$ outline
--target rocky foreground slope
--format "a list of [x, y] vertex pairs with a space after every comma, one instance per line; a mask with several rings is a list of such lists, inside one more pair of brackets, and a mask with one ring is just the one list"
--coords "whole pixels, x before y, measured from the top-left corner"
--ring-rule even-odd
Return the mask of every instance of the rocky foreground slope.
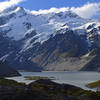
[[95, 65], [91, 64], [91, 65], [88, 63], [92, 63], [95, 56], [95, 54], [90, 55], [91, 52], [95, 49], [96, 49], [100, 48], [100, 20], [98, 19], [86, 19], [82, 18], [76, 14], [71, 11], [59, 12], [55, 13], [41, 14], [35, 14], [21, 7], [15, 7], [17, 6], [9, 8], [8, 8], [0, 13], [0, 60], [7, 62], [8, 65], [18, 70], [28, 70], [32, 71], [51, 70], [61, 70], [59, 71], [66, 70], [82, 70], [95, 71], [99, 71], [100, 68], [99, 63], [100, 65], [99, 57], [96, 57], [97, 64], [95, 69]]
[[82, 89], [71, 85], [65, 84], [58, 84], [53, 82], [49, 80], [39, 80], [35, 82], [28, 84], [30, 85], [26, 85], [23, 83], [17, 83], [17, 82], [12, 80], [0, 79], [0, 100], [100, 100], [100, 92], [96, 92], [88, 91]]
[[10, 67], [6, 64], [0, 61], [0, 78], [5, 77], [6, 77], [19, 76], [21, 75], [17, 72], [17, 71]]

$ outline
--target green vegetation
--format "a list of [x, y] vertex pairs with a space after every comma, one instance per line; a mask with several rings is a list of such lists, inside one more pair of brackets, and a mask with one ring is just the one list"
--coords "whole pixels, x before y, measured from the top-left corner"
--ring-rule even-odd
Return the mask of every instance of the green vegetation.
[[90, 83], [89, 82], [88, 87], [93, 88], [100, 87], [100, 81], [95, 81], [97, 82]]
[[[31, 83], [28, 85], [23, 84], [25, 83], [19, 83], [15, 81], [11, 80], [4, 79], [0, 79], [0, 100], [100, 100], [100, 92], [96, 92], [84, 90], [78, 87], [72, 86], [73, 85], [63, 84], [58, 84], [48, 79], [41, 79]], [[53, 99], [54, 98], [56, 99]]]
[[93, 56], [96, 55], [96, 54], [98, 50], [99, 49], [95, 48], [91, 50], [89, 54], [89, 56]]
[[78, 98], [78, 100], [99, 100], [100, 98], [100, 93], [95, 92], [91, 91], [89, 91], [81, 89], [71, 89], [73, 90], [69, 90], [67, 93], [70, 95]]
[[73, 96], [74, 97], [78, 99], [76, 100], [100, 100], [100, 92], [96, 92], [84, 90], [80, 88], [71, 86], [69, 84], [68, 86], [66, 85], [62, 87], [62, 85], [58, 85], [60, 84], [56, 85], [52, 83], [51, 85], [49, 84], [47, 84], [43, 83], [45, 84], [37, 82], [35, 83], [32, 84], [33, 89], [35, 87], [45, 92], [45, 94], [46, 92], [48, 96], [51, 96], [53, 94], [57, 96], [61, 94]]
[[3, 85], [15, 87], [20, 86], [20, 85], [23, 86], [26, 84], [24, 83], [19, 83], [13, 80], [4, 79], [0, 79], [0, 85]]

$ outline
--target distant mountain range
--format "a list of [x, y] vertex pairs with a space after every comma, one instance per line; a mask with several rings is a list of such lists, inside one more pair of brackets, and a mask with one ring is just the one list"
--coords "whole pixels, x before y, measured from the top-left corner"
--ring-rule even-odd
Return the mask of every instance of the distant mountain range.
[[19, 7], [15, 6], [15, 7], [8, 8], [0, 13], [0, 58], [3, 62], [7, 62], [8, 65], [18, 70], [28, 70], [35, 71], [48, 70], [57, 71], [70, 70], [99, 71], [100, 69], [100, 56], [99, 58], [100, 52], [100, 19], [86, 19], [82, 18], [76, 14], [71, 11], [68, 11], [56, 13], [40, 14], [36, 15], [32, 13], [32, 12], [21, 7]]

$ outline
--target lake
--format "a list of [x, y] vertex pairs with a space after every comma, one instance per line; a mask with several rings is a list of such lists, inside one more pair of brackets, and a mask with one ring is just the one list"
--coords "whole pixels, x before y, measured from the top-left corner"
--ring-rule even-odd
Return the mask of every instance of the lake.
[[11, 79], [15, 80], [19, 82], [25, 82], [26, 84], [30, 84], [29, 83], [34, 81], [32, 80], [25, 80], [25, 78], [23, 77], [28, 76], [37, 76], [50, 77], [54, 77], [57, 79], [52, 81], [54, 81], [58, 83], [64, 83], [74, 85], [82, 88], [88, 90], [92, 90], [96, 91], [94, 89], [90, 89], [85, 86], [87, 84], [95, 81], [100, 80], [100, 73], [96, 72], [68, 72], [70, 71], [64, 72], [52, 72], [44, 71], [42, 72], [20, 72], [22, 76], [18, 77], [14, 77], [10, 78], [7, 79]]

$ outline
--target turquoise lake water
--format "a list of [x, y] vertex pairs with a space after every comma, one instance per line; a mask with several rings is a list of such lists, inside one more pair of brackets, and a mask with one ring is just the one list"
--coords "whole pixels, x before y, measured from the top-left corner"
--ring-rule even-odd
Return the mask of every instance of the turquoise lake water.
[[15, 81], [21, 82], [25, 82], [26, 84], [30, 84], [29, 83], [34, 81], [32, 80], [25, 80], [25, 78], [23, 77], [28, 76], [36, 76], [51, 77], [55, 77], [55, 80], [52, 80], [58, 83], [64, 83], [74, 85], [82, 88], [87, 90], [91, 90], [90, 89], [86, 87], [86, 84], [99, 80], [100, 80], [100, 73], [96, 72], [49, 72], [43, 71], [45, 72], [19, 72], [23, 75], [20, 77], [13, 77], [8, 79], [10, 79], [17, 80]]

